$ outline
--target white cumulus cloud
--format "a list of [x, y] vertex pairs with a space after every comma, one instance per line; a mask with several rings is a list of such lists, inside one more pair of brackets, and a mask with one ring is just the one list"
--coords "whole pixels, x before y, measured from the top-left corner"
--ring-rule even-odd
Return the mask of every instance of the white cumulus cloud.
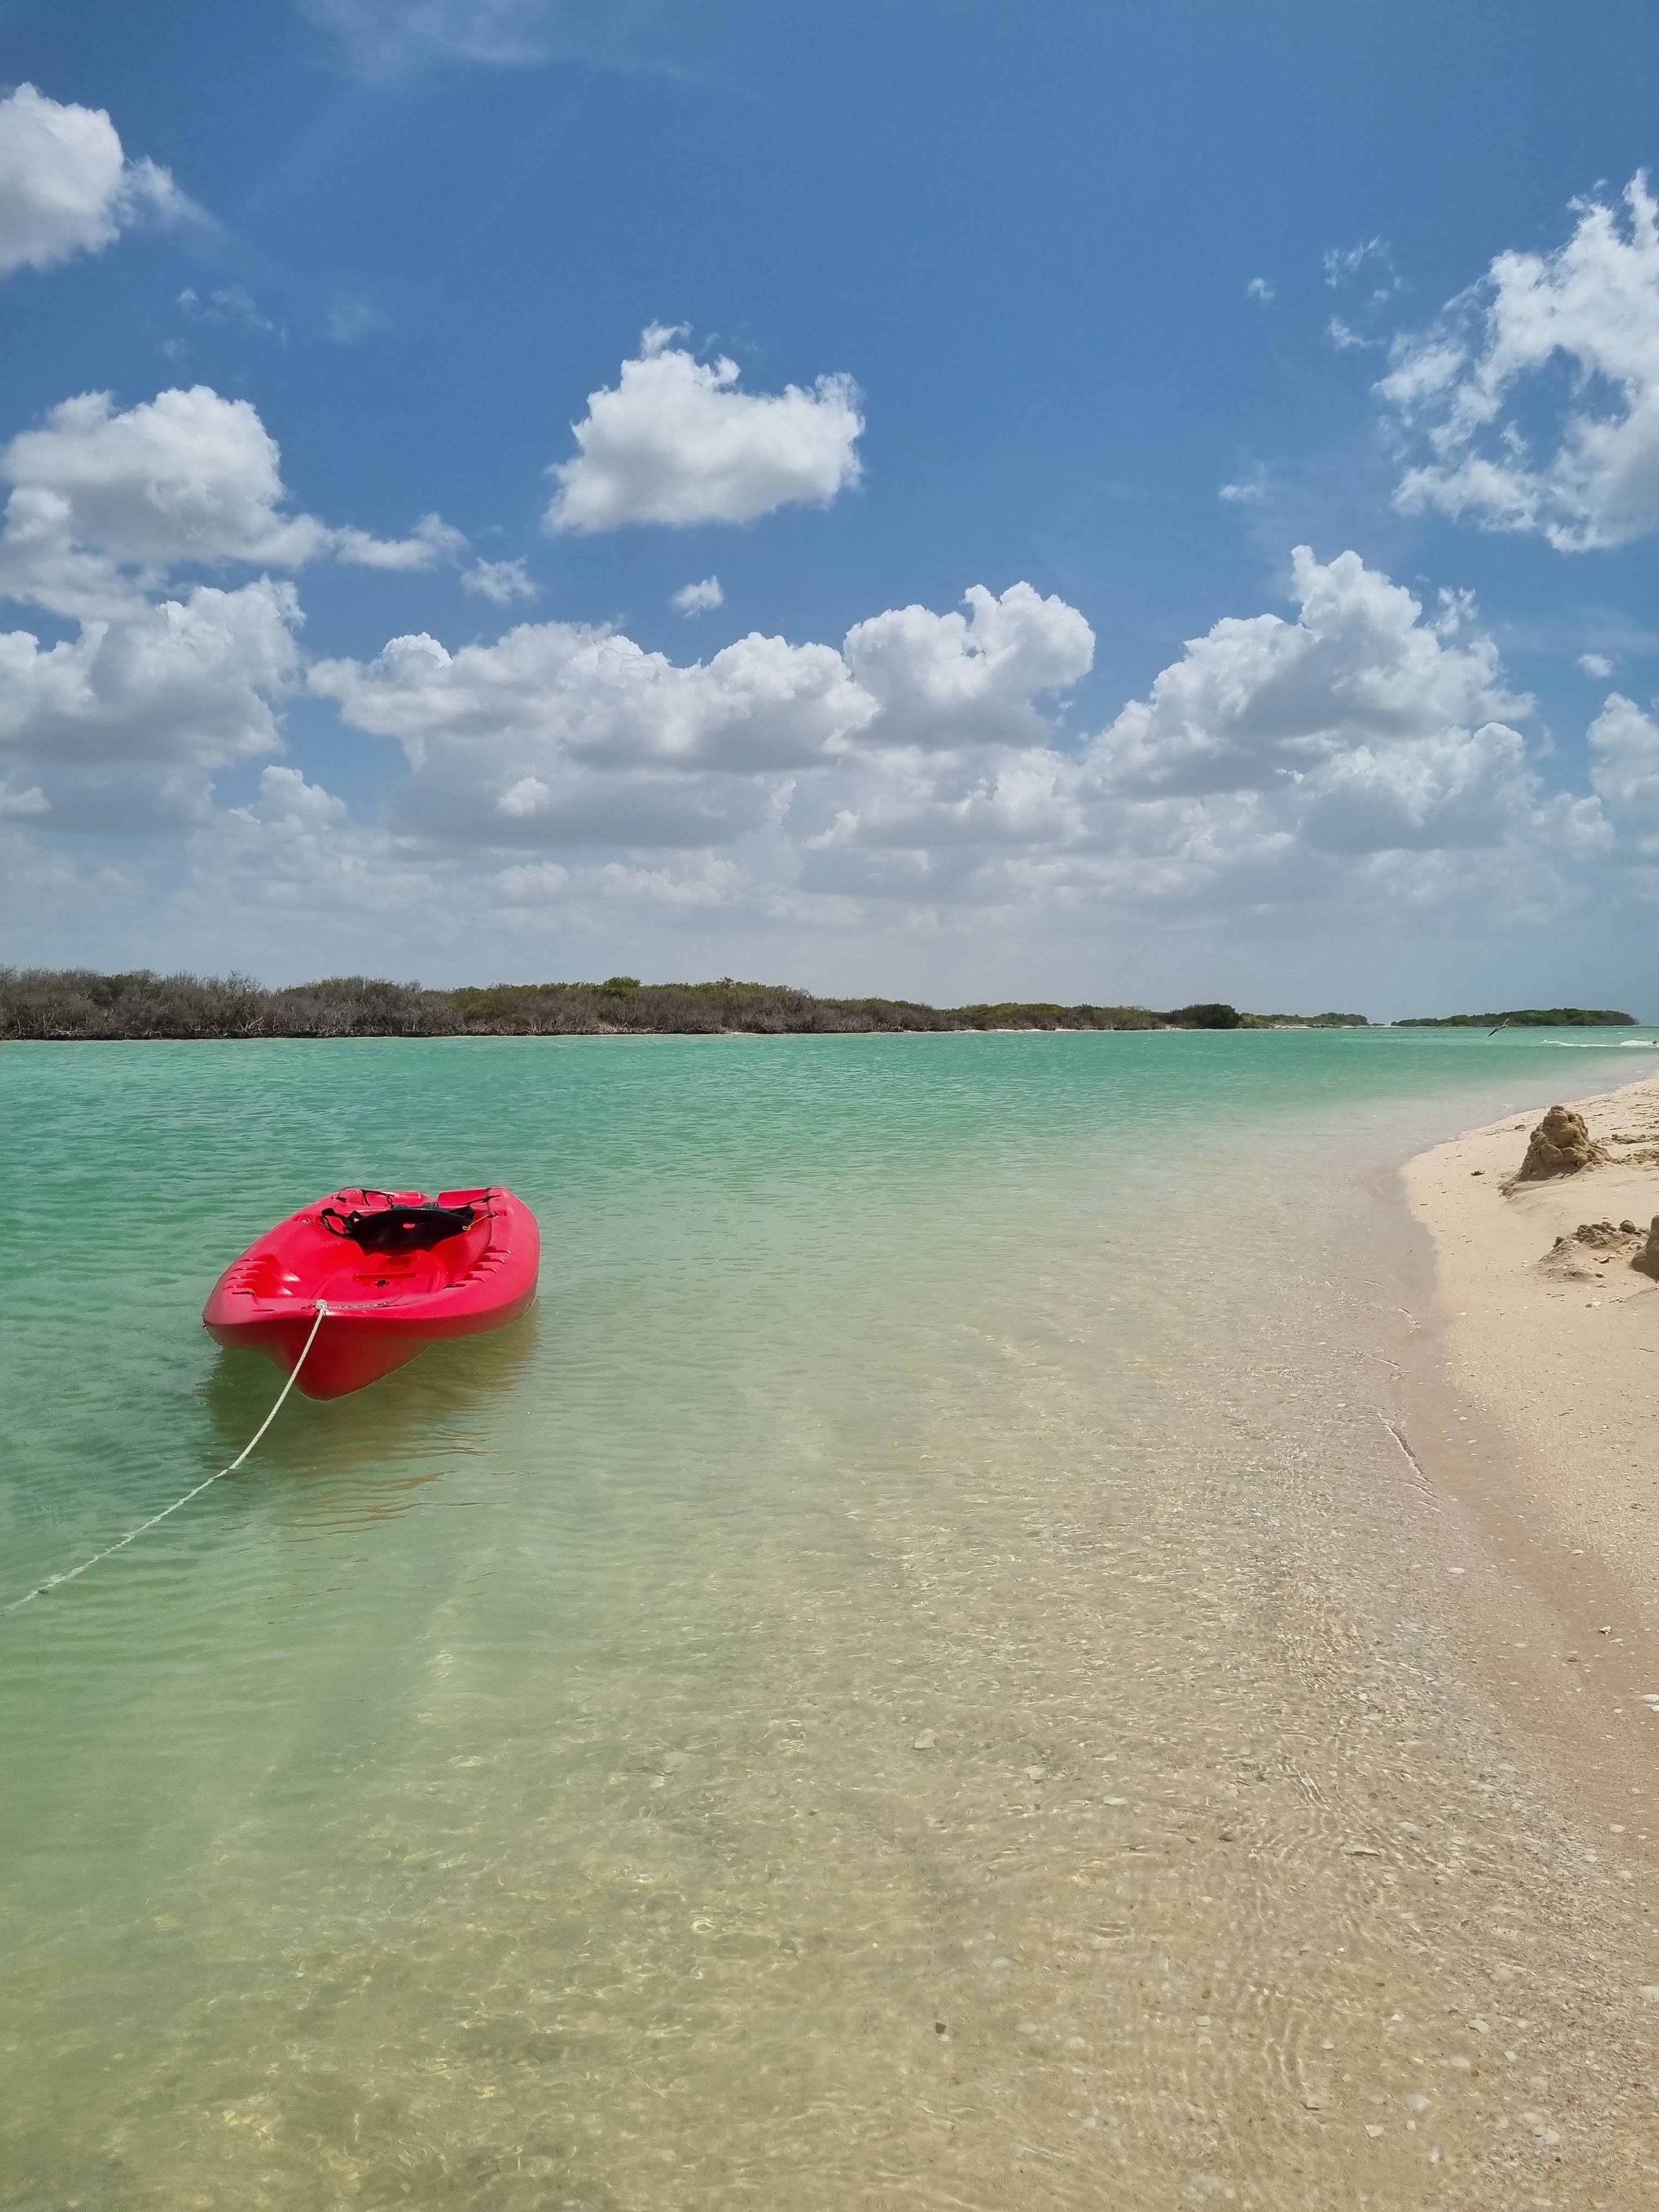
[[352, 526], [341, 527], [330, 533], [330, 544], [335, 558], [346, 564], [392, 571], [427, 570], [443, 561], [457, 559], [468, 550], [466, 536], [434, 513], [421, 518], [408, 538], [396, 540], [381, 539]]
[[412, 770], [393, 805], [397, 823], [429, 837], [568, 853], [610, 845], [625, 855], [664, 848], [720, 850], [762, 836], [774, 855], [826, 832], [838, 806], [866, 793], [866, 826], [912, 793], [922, 805], [967, 764], [1048, 744], [1053, 727], [1036, 702], [1073, 684], [1091, 665], [1093, 635], [1079, 612], [1019, 583], [998, 596], [978, 586], [965, 596], [970, 617], [900, 608], [854, 627], [841, 649], [749, 635], [702, 662], [680, 665], [613, 632], [559, 623], [523, 625], [493, 644], [449, 650], [428, 635], [394, 640], [374, 661], [326, 660], [312, 668], [311, 690], [336, 700], [351, 726], [403, 741]]
[[203, 815], [214, 769], [281, 749], [276, 701], [293, 684], [300, 667], [300, 611], [293, 584], [262, 578], [232, 592], [205, 586], [114, 620], [86, 623], [76, 639], [45, 647], [27, 630], [0, 634], [0, 678], [9, 703], [3, 735], [5, 750], [27, 766], [60, 825], [120, 830]]
[[[538, 622], [455, 649], [423, 633], [393, 638], [378, 656], [300, 664], [291, 585], [197, 589], [126, 623], [87, 623], [78, 642], [48, 647], [21, 633], [0, 646], [15, 722], [3, 801], [43, 891], [73, 911], [75, 830], [173, 833], [206, 931], [215, 900], [295, 922], [331, 947], [325, 920], [435, 944], [429, 916], [462, 908], [506, 945], [547, 927], [613, 933], [621, 915], [725, 916], [741, 943], [788, 927], [1030, 932], [1148, 926], [1347, 933], [1521, 927], [1659, 892], [1659, 720], [1615, 693], [1590, 730], [1589, 781], [1552, 790], [1546, 750], [1528, 744], [1530, 702], [1515, 691], [1465, 595], [1427, 605], [1350, 551], [1322, 562], [1304, 547], [1292, 556], [1293, 608], [1217, 621], [1093, 736], [1067, 738], [1054, 704], [1090, 669], [1094, 637], [1080, 611], [1026, 585], [969, 590], [960, 611], [891, 608], [854, 626], [840, 647], [752, 635], [687, 665], [609, 629]], [[277, 749], [283, 700], [302, 678], [351, 731], [398, 741], [406, 763], [378, 820], [360, 820], [328, 791], [272, 762], [251, 805], [218, 806], [215, 772]]]
[[166, 222], [194, 211], [167, 170], [146, 159], [128, 161], [108, 112], [53, 100], [25, 82], [0, 102], [0, 274], [22, 267], [49, 268], [82, 252], [98, 252], [144, 214]]
[[279, 451], [252, 404], [200, 386], [163, 392], [154, 400], [118, 413], [109, 392], [86, 393], [51, 409], [43, 428], [18, 433], [0, 457], [9, 485], [3, 541], [5, 591], [61, 613], [93, 619], [129, 612], [137, 597], [179, 563], [235, 561], [295, 566], [324, 550], [328, 533], [314, 518], [283, 513]]
[[1634, 834], [1643, 851], [1659, 854], [1659, 720], [1620, 693], [1613, 693], [1589, 732], [1594, 787], [1620, 823]]
[[1464, 611], [1455, 603], [1437, 622], [1425, 621], [1419, 601], [1349, 551], [1322, 565], [1305, 545], [1292, 555], [1293, 583], [1301, 613], [1294, 623], [1273, 614], [1222, 620], [1157, 678], [1147, 697], [1127, 705], [1092, 748], [1096, 768], [1118, 789], [1151, 794], [1268, 789], [1341, 758], [1374, 763], [1401, 744], [1441, 739], [1530, 713], [1530, 701], [1506, 690], [1493, 641], [1484, 635], [1455, 642]]
[[197, 386], [118, 412], [108, 393], [87, 393], [51, 410], [41, 427], [19, 434], [0, 458], [10, 486], [0, 546], [5, 594], [78, 622], [79, 635], [43, 647], [29, 629], [0, 638], [0, 670], [6, 689], [5, 744], [24, 760], [56, 826], [129, 830], [208, 818], [214, 771], [281, 749], [278, 703], [301, 673], [299, 602], [293, 584], [264, 574], [237, 589], [177, 580], [176, 570], [232, 565], [294, 568], [319, 556], [398, 572], [428, 568], [464, 552], [466, 540], [434, 514], [423, 518], [407, 538], [389, 541], [289, 510], [276, 447], [252, 405]]
[[503, 605], [520, 599], [536, 598], [538, 587], [528, 573], [523, 558], [490, 561], [480, 558], [462, 573], [459, 579], [463, 590]]
[[844, 642], [847, 662], [857, 681], [877, 702], [884, 744], [954, 748], [990, 743], [1016, 744], [1043, 742], [1050, 727], [1033, 701], [1076, 684], [1093, 665], [1094, 635], [1084, 617], [1057, 597], [1044, 598], [1023, 581], [998, 596], [979, 585], [963, 595], [971, 614], [937, 615], [919, 605], [888, 611], [854, 626]]
[[678, 612], [690, 617], [717, 608], [724, 604], [725, 595], [717, 576], [712, 575], [706, 579], [687, 584], [672, 594], [671, 603]]
[[645, 331], [639, 356], [622, 364], [618, 386], [590, 393], [587, 416], [574, 426], [576, 457], [550, 470], [559, 488], [545, 514], [546, 526], [555, 532], [598, 532], [631, 524], [743, 523], [792, 503], [826, 504], [861, 474], [855, 444], [864, 428], [856, 386], [847, 375], [822, 375], [811, 390], [792, 385], [777, 395], [739, 392], [738, 366], [726, 357], [706, 364], [673, 342], [679, 331], [653, 325]]
[[682, 667], [613, 632], [560, 623], [519, 626], [495, 644], [465, 647], [453, 653], [424, 634], [392, 640], [374, 661], [321, 660], [309, 672], [313, 692], [336, 699], [351, 726], [402, 741], [414, 771], [398, 800], [400, 818], [438, 834], [512, 843], [692, 844], [719, 841], [734, 823], [758, 819], [769, 800], [763, 779], [813, 765], [875, 711], [834, 648], [750, 635], [702, 663]]
[[280, 742], [269, 696], [290, 683], [299, 665], [297, 599], [292, 584], [262, 578], [233, 592], [200, 586], [183, 599], [146, 606], [137, 617], [85, 625], [78, 638], [45, 647], [27, 630], [0, 634], [0, 663], [9, 703], [3, 737], [6, 748], [38, 761], [119, 757], [187, 761], [213, 766], [273, 750]]
[[1407, 512], [1431, 507], [1499, 530], [1540, 532], [1559, 550], [1577, 551], [1621, 544], [1659, 527], [1659, 210], [1641, 172], [1624, 191], [1623, 210], [1598, 200], [1582, 204], [1572, 235], [1552, 253], [1501, 252], [1479, 282], [1449, 304], [1434, 328], [1396, 340], [1390, 371], [1376, 389], [1427, 454], [1404, 469], [1395, 501]]
[[[417, 920], [442, 910], [446, 888], [455, 881], [455, 866], [431, 856], [413, 861], [382, 829], [352, 822], [346, 802], [291, 767], [272, 763], [263, 770], [256, 797], [245, 805], [217, 809], [195, 827], [185, 845], [193, 870], [183, 902], [200, 917], [197, 927], [222, 937], [228, 915], [247, 916], [258, 941], [266, 945], [295, 928], [310, 933], [322, 963], [381, 958], [388, 929], [404, 939]], [[354, 932], [343, 945], [341, 928]]]
[[110, 392], [85, 393], [52, 407], [40, 428], [20, 432], [0, 454], [0, 470], [10, 485], [0, 542], [0, 584], [7, 595], [88, 622], [129, 616], [178, 566], [237, 563], [296, 567], [328, 553], [348, 563], [393, 569], [427, 568], [465, 550], [465, 538], [435, 515], [424, 517], [409, 538], [386, 541], [355, 527], [331, 528], [313, 515], [289, 513], [278, 447], [251, 403], [198, 386], [161, 392], [155, 399], [118, 412]]
[[[956, 743], [927, 752], [908, 743], [900, 692], [848, 744], [841, 774], [799, 786], [788, 820], [799, 836], [803, 880], [821, 895], [1063, 911], [1078, 901], [1135, 901], [1140, 912], [1241, 902], [1252, 908], [1360, 893], [1443, 901], [1524, 854], [1527, 873], [1603, 848], [1610, 836], [1597, 796], [1550, 799], [1515, 726], [1531, 708], [1506, 688], [1492, 641], [1464, 633], [1471, 611], [1455, 597], [1428, 617], [1417, 600], [1349, 552], [1322, 564], [1304, 547], [1293, 558], [1298, 619], [1270, 614], [1220, 621], [1081, 749], [1065, 748], [1034, 710], [1009, 726], [959, 721]], [[907, 648], [907, 689], [921, 682], [929, 665], [926, 632], [880, 617], [869, 627]]]

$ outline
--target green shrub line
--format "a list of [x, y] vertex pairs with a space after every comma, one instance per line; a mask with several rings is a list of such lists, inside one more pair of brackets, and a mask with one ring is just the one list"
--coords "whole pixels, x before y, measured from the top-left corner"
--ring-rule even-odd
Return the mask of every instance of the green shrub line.
[[[1365, 1015], [1330, 1012], [1311, 1016], [1243, 1012], [1223, 1002], [1198, 1003], [1162, 1012], [1141, 1006], [1006, 1001], [943, 1008], [903, 999], [820, 997], [793, 988], [736, 981], [648, 985], [621, 974], [595, 983], [495, 984], [439, 990], [381, 979], [343, 975], [269, 991], [248, 977], [0, 967], [0, 1039], [23, 1041], [629, 1034], [853, 1034], [941, 1031], [1324, 1029], [1369, 1027]], [[1621, 1012], [1564, 1007], [1401, 1019], [1403, 1028], [1637, 1026], [1636, 1018]]]
[[943, 1009], [907, 1000], [826, 998], [789, 988], [726, 979], [700, 983], [648, 985], [623, 975], [596, 983], [497, 984], [446, 990], [357, 976], [331, 977], [273, 991], [238, 973], [225, 976], [0, 968], [0, 1039], [27, 1041], [626, 1034], [830, 1034], [1025, 1030], [1104, 1030], [1367, 1026], [1361, 1015], [1327, 1013], [1310, 1018], [1248, 1014], [1216, 1001], [1160, 1012], [1137, 1006], [1000, 1002]]
[[1623, 1012], [1560, 1007], [1550, 1009], [1528, 1009], [1437, 1018], [1413, 1018], [1396, 1021], [1394, 1026], [1411, 1028], [1501, 1027], [1638, 1026], [1637, 1018]]

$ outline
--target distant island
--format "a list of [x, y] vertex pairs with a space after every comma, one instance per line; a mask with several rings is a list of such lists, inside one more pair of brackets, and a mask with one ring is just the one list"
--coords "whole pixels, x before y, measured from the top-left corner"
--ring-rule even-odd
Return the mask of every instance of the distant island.
[[596, 983], [501, 984], [443, 990], [363, 977], [337, 977], [270, 991], [247, 978], [0, 968], [0, 1039], [23, 1041], [635, 1034], [834, 1034], [1035, 1030], [1106, 1030], [1365, 1028], [1365, 1016], [1330, 1012], [1309, 1017], [1242, 1012], [1224, 1002], [1206, 1002], [1163, 1012], [1136, 1006], [1003, 1002], [944, 1009], [903, 1000], [826, 998], [782, 987], [722, 979], [708, 983], [648, 985], [623, 975]]
[[1638, 1026], [1637, 1018], [1623, 1012], [1574, 1008], [1548, 1009], [1529, 1009], [1437, 1018], [1413, 1018], [1397, 1020], [1393, 1026], [1418, 1028], [1486, 1027]]

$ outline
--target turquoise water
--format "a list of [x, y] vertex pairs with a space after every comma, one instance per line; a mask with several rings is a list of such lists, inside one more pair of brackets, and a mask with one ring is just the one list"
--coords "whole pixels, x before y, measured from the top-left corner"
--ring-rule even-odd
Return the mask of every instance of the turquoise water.
[[[250, 1463], [128, 1549], [6, 1621], [7, 2154], [0, 2202], [32, 2206], [954, 2203], [1181, 2202], [1203, 2173], [1255, 2202], [1306, 2118], [1324, 2021], [1361, 2033], [1363, 1961], [1426, 1986], [1442, 1969], [1426, 1861], [1413, 1937], [1322, 1887], [1361, 1808], [1423, 1796], [1434, 1624], [1398, 1643], [1401, 1523], [1375, 1419], [1378, 1306], [1328, 1270], [1372, 1205], [1353, 1177], [1470, 1120], [1650, 1073], [1659, 1057], [1579, 1036], [1282, 1034], [15, 1047], [4, 1052], [4, 1600], [98, 1550], [229, 1460], [264, 1418], [280, 1379], [262, 1360], [216, 1352], [198, 1318], [217, 1271], [271, 1220], [329, 1187], [509, 1184], [542, 1220], [543, 1297], [528, 1322], [489, 1341], [442, 1348], [362, 1396], [319, 1407], [295, 1396]], [[1395, 1678], [1400, 1724], [1286, 1799], [1352, 1725], [1354, 1636]], [[1275, 1800], [1252, 1872], [1218, 1834], [1249, 1773], [1247, 1818]], [[1324, 1961], [1318, 1989], [1286, 1992], [1275, 1963], [1304, 1926]], [[1204, 1991], [1170, 1960], [1210, 1912]], [[1398, 2202], [1425, 2183], [1402, 2133]], [[1105, 1884], [1114, 1902], [1073, 1928], [1080, 1897]]]

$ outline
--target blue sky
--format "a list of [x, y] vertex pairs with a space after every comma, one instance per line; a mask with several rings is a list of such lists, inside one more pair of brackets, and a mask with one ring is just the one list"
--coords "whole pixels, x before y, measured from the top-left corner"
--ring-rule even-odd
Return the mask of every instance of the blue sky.
[[[1659, 263], [1649, 189], [1659, 28], [1649, 6], [1467, 8], [552, 5], [535, 0], [307, 1], [265, 8], [8, 5], [0, 177], [7, 299], [7, 957], [16, 960], [465, 977], [743, 973], [830, 988], [1415, 1009], [1592, 999], [1659, 1014]], [[719, 604], [672, 604], [715, 578]]]

